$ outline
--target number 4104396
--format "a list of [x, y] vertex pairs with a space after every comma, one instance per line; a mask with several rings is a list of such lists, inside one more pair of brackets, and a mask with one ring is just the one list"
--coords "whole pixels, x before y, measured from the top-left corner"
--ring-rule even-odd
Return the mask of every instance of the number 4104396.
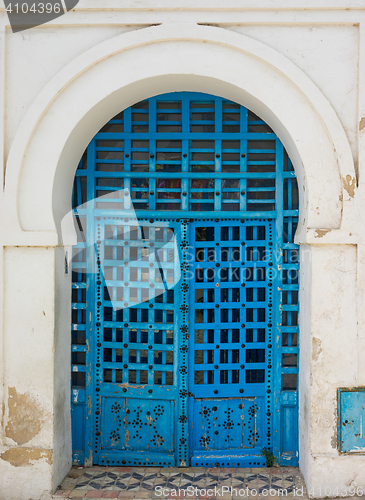
[[5, 10], [9, 13], [17, 13], [15, 14], [21, 13], [25, 14], [30, 13], [39, 14], [46, 13], [50, 14], [51, 13], [55, 13], [57, 14], [63, 12], [63, 7], [61, 3], [34, 3], [30, 5], [26, 3], [10, 3]]

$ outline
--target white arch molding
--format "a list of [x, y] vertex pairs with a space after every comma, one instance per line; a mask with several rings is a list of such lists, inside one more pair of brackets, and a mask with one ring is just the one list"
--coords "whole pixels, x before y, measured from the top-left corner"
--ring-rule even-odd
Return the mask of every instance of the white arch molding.
[[[280, 137], [294, 164], [300, 191], [300, 220], [297, 240], [308, 243], [309, 230], [319, 230], [318, 235], [326, 234], [327, 230], [340, 228], [351, 205], [355, 183], [355, 171], [347, 137], [331, 105], [309, 78], [288, 59], [269, 47], [246, 36], [223, 29], [204, 26], [168, 24], [125, 33], [93, 47], [63, 68], [42, 90], [26, 113], [11, 146], [7, 164], [4, 206], [7, 216], [3, 233], [4, 246], [55, 247], [61, 243], [68, 246], [74, 239], [60, 241], [60, 223], [63, 216], [71, 210], [71, 197], [74, 175], [81, 155], [92, 138], [108, 120], [120, 111], [143, 99], [159, 94], [176, 91], [198, 91], [225, 97], [251, 109], [270, 125]], [[44, 387], [36, 387], [51, 415], [53, 434], [46, 444], [53, 452], [53, 462], [39, 464], [40, 476], [34, 476], [34, 471], [19, 466], [21, 481], [13, 481], [7, 498], [13, 498], [17, 486], [20, 499], [26, 475], [29, 485], [29, 496], [40, 497], [42, 492], [56, 487], [67, 473], [71, 464], [70, 397], [70, 341], [69, 336], [70, 314], [70, 275], [64, 275], [64, 251], [57, 247], [42, 279], [38, 279], [36, 264], [43, 265], [46, 249], [38, 248], [32, 253], [27, 252], [27, 278], [37, 282], [36, 302], [29, 294], [21, 298], [24, 313], [6, 321], [5, 335], [16, 338], [18, 343], [31, 341], [33, 346], [42, 343], [46, 346], [37, 356], [16, 357], [31, 374], [43, 362], [48, 362], [51, 395]], [[315, 481], [320, 485], [322, 469], [313, 467], [310, 420], [311, 416], [310, 354], [313, 306], [310, 281], [322, 279], [311, 274], [310, 260], [301, 264], [300, 357], [300, 464], [308, 485]], [[28, 310], [35, 311], [43, 321], [42, 302], [50, 297], [49, 324], [30, 318], [37, 325], [36, 334], [27, 331]], [[323, 330], [333, 332], [341, 327], [327, 320]], [[7, 300], [19, 302], [19, 293], [17, 287]], [[0, 460], [0, 470], [9, 470], [10, 465]], [[15, 249], [14, 260], [20, 254]], [[53, 333], [53, 343], [48, 340]]]
[[112, 116], [134, 103], [157, 94], [176, 91], [198, 91], [225, 97], [247, 107], [264, 119], [278, 134], [293, 161], [300, 188], [300, 216], [299, 233], [304, 236], [306, 229], [335, 229], [340, 227], [342, 214], [353, 193], [342, 185], [355, 184], [355, 172], [348, 140], [337, 116], [326, 98], [304, 73], [285, 57], [267, 46], [246, 36], [218, 28], [204, 26], [168, 24], [119, 35], [94, 47], [72, 61], [45, 86], [27, 112], [17, 132], [8, 157], [5, 190], [8, 212], [8, 244], [12, 244], [12, 240], [26, 244], [56, 244], [61, 218], [70, 210], [73, 179], [78, 162], [89, 141]]

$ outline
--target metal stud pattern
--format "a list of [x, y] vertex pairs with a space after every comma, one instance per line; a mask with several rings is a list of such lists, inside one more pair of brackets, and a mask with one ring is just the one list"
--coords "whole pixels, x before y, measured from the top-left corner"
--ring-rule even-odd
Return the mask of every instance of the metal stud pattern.
[[[105, 125], [88, 146], [76, 173], [73, 201], [80, 240], [73, 250], [72, 319], [72, 396], [74, 462], [83, 464], [138, 465], [262, 466], [264, 460], [260, 455], [263, 446], [270, 448], [283, 464], [296, 465], [297, 455], [298, 289], [299, 254], [293, 241], [298, 215], [298, 191], [293, 167], [280, 141], [268, 126], [246, 108], [217, 97], [191, 93], [176, 93], [151, 98], [125, 110]], [[121, 211], [132, 210], [132, 217], [121, 216]]]
[[[101, 295], [97, 297], [96, 311], [97, 327], [104, 333], [99, 337], [100, 351], [96, 361], [100, 366], [96, 383], [96, 404], [102, 408], [100, 438], [96, 424], [95, 459], [101, 464], [135, 464], [137, 458], [150, 465], [171, 465], [175, 463], [175, 437], [174, 433], [175, 407], [178, 385], [175, 379], [178, 362], [178, 318], [179, 296], [168, 286], [180, 281], [180, 268], [175, 241], [176, 223], [98, 217], [96, 222], [97, 242], [98, 289]], [[116, 383], [123, 402], [116, 413]]]
[[[272, 403], [272, 373], [270, 341], [272, 333], [272, 288], [280, 286], [276, 276], [273, 280], [273, 238], [272, 221], [254, 220], [229, 220], [195, 221], [190, 224], [191, 244], [194, 249], [194, 260], [191, 265], [190, 308], [191, 335], [190, 340], [189, 383], [195, 399], [191, 401], [193, 421], [191, 459], [192, 465], [210, 465], [214, 456], [214, 465], [229, 461], [236, 466], [250, 463], [247, 455], [251, 454], [251, 465], [261, 463], [259, 458], [253, 459], [263, 447], [271, 448], [271, 420], [265, 421], [264, 414], [268, 412]], [[208, 419], [208, 415], [212, 415], [213, 421]]]

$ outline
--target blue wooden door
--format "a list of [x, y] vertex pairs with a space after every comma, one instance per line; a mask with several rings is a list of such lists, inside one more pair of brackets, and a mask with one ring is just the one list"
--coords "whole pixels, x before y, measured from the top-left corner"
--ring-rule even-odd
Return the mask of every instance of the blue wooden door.
[[272, 222], [249, 220], [214, 221], [194, 222], [190, 225], [190, 235], [194, 250], [194, 259], [192, 263], [190, 292], [189, 385], [191, 392], [190, 406], [191, 434], [191, 464], [198, 466], [247, 466], [265, 464], [260, 454], [272, 429], [266, 416], [272, 403], [271, 386], [272, 375], [271, 352], [273, 317], [273, 234]]
[[96, 221], [97, 272], [95, 276], [96, 326], [94, 351], [96, 355], [95, 404], [101, 409], [96, 419], [95, 445], [98, 449], [98, 462], [115, 464], [140, 463], [166, 466], [175, 464], [176, 435], [175, 422], [179, 410], [177, 369], [178, 363], [178, 350], [179, 296], [174, 287], [180, 280], [180, 270], [178, 258], [175, 254], [177, 250], [176, 236], [178, 225], [172, 222], [133, 221], [124, 219], [103, 217]]
[[73, 251], [72, 320], [72, 417], [74, 460], [78, 464], [185, 466], [260, 466], [264, 464], [263, 447], [271, 450], [282, 465], [294, 465], [298, 463], [297, 393], [298, 354], [298, 247], [293, 243], [298, 215], [298, 191], [293, 167], [281, 143], [269, 126], [244, 107], [219, 97], [193, 93], [172, 93], [142, 101], [116, 115], [91, 141], [76, 172], [73, 200], [79, 240]]

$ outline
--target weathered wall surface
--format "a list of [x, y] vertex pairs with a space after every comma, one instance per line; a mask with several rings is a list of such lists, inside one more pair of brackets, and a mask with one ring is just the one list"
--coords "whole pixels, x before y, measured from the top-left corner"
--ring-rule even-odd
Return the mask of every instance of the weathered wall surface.
[[53, 359], [54, 347], [54, 249], [9, 247], [5, 250], [4, 267], [4, 287], [6, 291], [4, 305], [4, 346], [5, 364], [4, 376], [5, 418], [3, 432], [3, 444], [1, 452], [0, 495], [10, 498], [10, 492], [14, 485], [28, 493], [24, 496], [18, 491], [19, 498], [29, 498], [29, 490], [42, 494], [52, 488], [53, 441], [54, 429], [53, 430], [54, 363]]
[[271, 1], [223, 0], [178, 2], [172, 7], [168, 0], [157, 0], [152, 7], [149, 2], [109, 0], [81, 0], [74, 11], [42, 27], [15, 34], [10, 31], [5, 10], [0, 8], [0, 175], [7, 180], [1, 198], [0, 245], [0, 373], [2, 424], [0, 431], [0, 499], [47, 499], [68, 471], [71, 458], [70, 414], [69, 279], [64, 273], [64, 248], [60, 244], [54, 219], [69, 206], [73, 173], [84, 146], [102, 124], [122, 108], [150, 94], [175, 90], [196, 90], [222, 94], [259, 112], [273, 126], [291, 154], [300, 184], [302, 220], [297, 236], [302, 249], [300, 305], [300, 467], [315, 496], [325, 496], [324, 488], [365, 486], [365, 455], [341, 455], [337, 448], [337, 387], [365, 386], [365, 311], [364, 304], [365, 262], [363, 217], [365, 198], [362, 182], [365, 160], [365, 9], [362, 0], [302, 0], [294, 6], [290, 0]]
[[357, 62], [359, 58], [359, 27], [355, 25], [340, 25], [333, 26], [312, 24], [313, 25], [271, 26], [233, 26], [228, 29], [245, 34], [270, 46], [286, 56], [305, 72], [324, 94], [335, 110], [345, 130], [350, 143], [353, 156], [356, 164], [358, 157], [357, 141], [358, 131], [357, 109], [358, 91], [358, 76], [359, 70]]

